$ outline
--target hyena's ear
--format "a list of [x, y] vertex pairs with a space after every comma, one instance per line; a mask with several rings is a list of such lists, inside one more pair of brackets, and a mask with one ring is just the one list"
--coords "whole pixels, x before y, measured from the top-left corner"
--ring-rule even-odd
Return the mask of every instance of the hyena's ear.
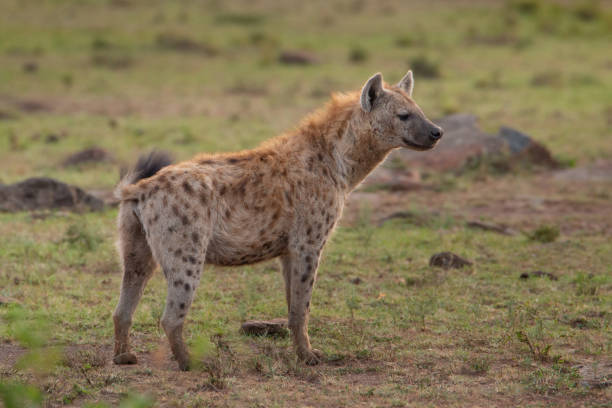
[[366, 83], [363, 87], [361, 92], [360, 101], [362, 109], [366, 112], [370, 112], [371, 111], [376, 100], [378, 98], [383, 95], [384, 89], [383, 91], [382, 73], [375, 73]]
[[405, 76], [401, 79], [397, 85], [400, 89], [403, 89], [411, 98], [414, 87], [414, 83], [413, 74], [411, 70], [409, 70]]

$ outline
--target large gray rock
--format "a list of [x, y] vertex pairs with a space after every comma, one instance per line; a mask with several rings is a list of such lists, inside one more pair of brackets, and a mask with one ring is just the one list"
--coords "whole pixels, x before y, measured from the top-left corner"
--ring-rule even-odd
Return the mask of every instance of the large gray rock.
[[86, 210], [97, 211], [103, 209], [104, 203], [99, 199], [85, 192], [80, 188], [63, 183], [54, 179], [41, 177], [42, 178], [30, 178], [18, 183], [10, 185], [0, 185], [0, 211], [14, 212], [19, 211], [28, 211], [46, 209], [63, 209], [79, 211]]

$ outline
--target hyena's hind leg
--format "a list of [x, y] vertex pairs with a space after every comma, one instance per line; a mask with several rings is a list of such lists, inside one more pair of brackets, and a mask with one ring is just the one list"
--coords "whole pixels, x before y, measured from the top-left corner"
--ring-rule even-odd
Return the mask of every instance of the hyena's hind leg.
[[142, 295], [145, 286], [152, 274], [156, 265], [154, 260], [144, 232], [141, 223], [133, 212], [134, 205], [130, 203], [123, 203], [120, 208], [118, 221], [119, 227], [119, 236], [118, 247], [123, 270], [123, 279], [119, 301], [113, 316], [115, 331], [114, 360], [115, 364], [131, 364], [136, 363], [136, 356], [130, 352], [129, 341], [129, 332], [132, 322], [132, 317]]

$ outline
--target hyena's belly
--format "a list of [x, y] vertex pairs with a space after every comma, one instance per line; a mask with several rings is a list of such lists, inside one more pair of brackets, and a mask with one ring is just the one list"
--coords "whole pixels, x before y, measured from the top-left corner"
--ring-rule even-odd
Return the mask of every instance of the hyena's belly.
[[255, 263], [267, 260], [281, 255], [286, 252], [288, 239], [285, 233], [278, 236], [266, 239], [258, 239], [254, 237], [250, 240], [237, 241], [228, 237], [213, 237], [207, 249], [206, 256], [206, 263], [223, 266], [235, 266]]

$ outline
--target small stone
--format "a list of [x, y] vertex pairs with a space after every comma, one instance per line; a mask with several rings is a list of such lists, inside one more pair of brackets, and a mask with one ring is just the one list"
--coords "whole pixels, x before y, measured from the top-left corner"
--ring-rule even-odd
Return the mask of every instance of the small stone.
[[243, 323], [241, 327], [241, 332], [246, 335], [267, 336], [276, 336], [285, 337], [288, 333], [288, 319], [278, 318], [267, 321], [261, 320], [250, 320]]
[[118, 355], [113, 358], [113, 362], [118, 365], [130, 365], [137, 364], [137, 358], [134, 354], [130, 352], [126, 352]]
[[440, 267], [447, 270], [451, 268], [455, 268], [457, 269], [462, 268], [465, 266], [471, 266], [472, 262], [455, 254], [451, 252], [443, 252], [432, 255], [430, 259], [429, 266]]
[[546, 277], [554, 281], [558, 280], [557, 276], [556, 276], [551, 273], [538, 270], [538, 271], [527, 272], [521, 273], [520, 278], [521, 279], [527, 279], [531, 277]]
[[356, 277], [352, 279], [351, 278], [350, 282], [356, 285], [358, 285], [362, 283], [363, 281], [360, 277]]
[[281, 63], [295, 65], [309, 65], [314, 64], [318, 62], [318, 58], [313, 54], [307, 51], [301, 50], [287, 50], [280, 53], [279, 60]]

